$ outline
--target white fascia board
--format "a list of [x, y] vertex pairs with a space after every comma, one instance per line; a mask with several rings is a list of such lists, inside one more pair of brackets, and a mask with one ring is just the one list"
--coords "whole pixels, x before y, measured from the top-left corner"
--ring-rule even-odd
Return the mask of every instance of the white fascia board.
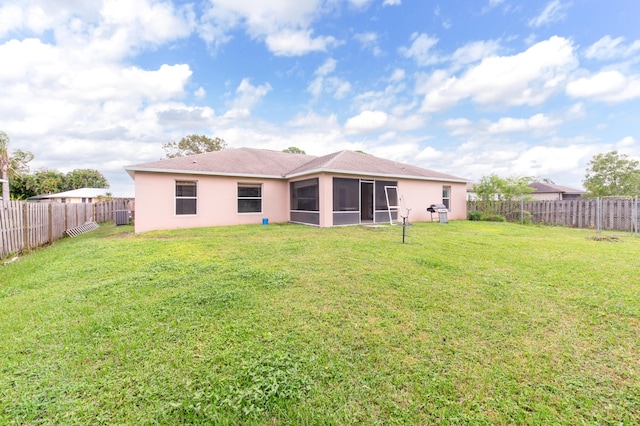
[[181, 174], [211, 176], [238, 177], [264, 179], [285, 179], [285, 176], [273, 175], [261, 175], [257, 174], [235, 173], [222, 172], [202, 171], [186, 170], [172, 169], [150, 168], [125, 167], [125, 169], [133, 178], [132, 172], [164, 173], [169, 174]]
[[472, 181], [465, 179], [457, 179], [434, 177], [428, 177], [408, 175], [387, 174], [361, 171], [353, 171], [334, 169], [316, 169], [285, 176], [286, 179], [291, 179], [308, 175], [324, 173], [335, 174], [342, 174], [358, 176], [367, 176], [385, 178], [418, 180], [444, 182], [461, 183], [466, 183]]

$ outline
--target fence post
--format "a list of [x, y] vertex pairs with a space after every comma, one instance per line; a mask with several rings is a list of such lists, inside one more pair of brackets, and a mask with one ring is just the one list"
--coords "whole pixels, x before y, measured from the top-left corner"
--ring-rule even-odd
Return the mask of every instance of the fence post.
[[53, 205], [52, 203], [48, 203], [47, 209], [48, 215], [48, 227], [49, 225], [48, 232], [48, 242], [49, 244], [53, 243], [53, 237], [54, 239], [53, 230]]
[[636, 195], [635, 203], [633, 203], [634, 210], [633, 219], [633, 225], [635, 230], [636, 236], [637, 238], [638, 234], [638, 196]]
[[22, 204], [23, 233], [23, 250], [27, 250], [30, 248], [29, 239], [29, 215], [27, 203], [26, 202]]

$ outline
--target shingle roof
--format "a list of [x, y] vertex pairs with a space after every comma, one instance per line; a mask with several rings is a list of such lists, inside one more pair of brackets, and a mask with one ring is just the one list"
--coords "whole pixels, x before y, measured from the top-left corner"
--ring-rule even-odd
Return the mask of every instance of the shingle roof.
[[354, 174], [364, 174], [374, 176], [405, 177], [419, 179], [465, 182], [466, 179], [406, 164], [384, 159], [370, 155], [346, 150], [319, 157], [302, 154], [294, 154], [277, 151], [249, 148], [237, 148], [134, 165], [124, 168], [132, 176], [135, 171], [240, 176], [253, 176], [283, 178], [288, 178], [323, 172]]
[[303, 154], [294, 154], [277, 151], [249, 148], [235, 148], [195, 155], [162, 160], [124, 167], [128, 172], [143, 171], [170, 172], [202, 174], [284, 177], [290, 170], [310, 161], [316, 157]]
[[560, 185], [546, 183], [540, 182], [533, 182], [528, 185], [533, 188], [534, 188], [534, 192], [543, 193], [554, 193], [577, 194], [582, 194], [586, 191], [581, 190]]
[[317, 158], [288, 173], [289, 176], [293, 176], [315, 172], [329, 172], [355, 174], [363, 174], [379, 176], [387, 176], [445, 180], [462, 181], [466, 181], [466, 179], [407, 164], [385, 159], [362, 153], [345, 150]]

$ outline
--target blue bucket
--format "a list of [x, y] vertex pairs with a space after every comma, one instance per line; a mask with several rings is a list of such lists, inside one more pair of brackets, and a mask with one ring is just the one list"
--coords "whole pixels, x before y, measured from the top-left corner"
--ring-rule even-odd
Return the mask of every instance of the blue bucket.
[[262, 224], [264, 225], [268, 225], [268, 218], [262, 218]]

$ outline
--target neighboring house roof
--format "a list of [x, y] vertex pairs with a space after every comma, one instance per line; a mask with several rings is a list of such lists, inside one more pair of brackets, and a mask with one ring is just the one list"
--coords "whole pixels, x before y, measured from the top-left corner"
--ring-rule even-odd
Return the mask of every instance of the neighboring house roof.
[[586, 191], [581, 190], [560, 185], [546, 183], [540, 182], [533, 182], [528, 185], [529, 187], [534, 188], [534, 193], [559, 193], [571, 195], [572, 194], [584, 194]]
[[96, 198], [101, 196], [105, 196], [108, 191], [109, 193], [109, 188], [82, 188], [53, 194], [46, 194], [34, 196], [29, 198], [29, 200], [49, 199], [54, 198]]
[[302, 154], [295, 154], [278, 151], [248, 148], [231, 149], [128, 166], [124, 169], [133, 177], [135, 171], [173, 173], [283, 178], [290, 178], [323, 172], [353, 174], [364, 174], [383, 177], [402, 177], [429, 180], [442, 180], [456, 182], [466, 182], [466, 179], [406, 164], [384, 159], [370, 155], [351, 151], [342, 151], [319, 157]]

